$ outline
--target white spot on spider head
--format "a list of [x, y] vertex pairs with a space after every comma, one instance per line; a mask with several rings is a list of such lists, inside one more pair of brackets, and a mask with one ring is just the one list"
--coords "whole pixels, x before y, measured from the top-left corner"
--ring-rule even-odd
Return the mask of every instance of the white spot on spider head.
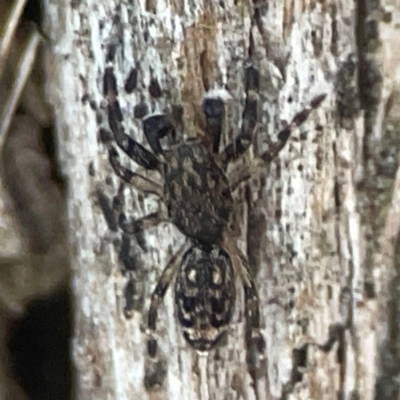
[[231, 94], [225, 89], [221, 88], [216, 88], [208, 91], [204, 96], [205, 99], [208, 98], [220, 99], [224, 101], [231, 101], [233, 98]]
[[144, 121], [152, 117], [158, 116], [162, 116], [166, 115], [160, 112], [155, 112], [153, 113], [148, 114], [141, 120]]

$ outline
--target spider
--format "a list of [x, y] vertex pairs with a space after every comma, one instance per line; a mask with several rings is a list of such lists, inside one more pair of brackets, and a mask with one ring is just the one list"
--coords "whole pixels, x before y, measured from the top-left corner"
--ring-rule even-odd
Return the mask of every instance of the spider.
[[[246, 69], [246, 97], [241, 130], [234, 139], [222, 152], [218, 152], [220, 138], [223, 129], [224, 103], [220, 97], [206, 97], [202, 105], [206, 123], [206, 132], [211, 140], [198, 139], [186, 141], [168, 150], [162, 148], [160, 139], [174, 132], [174, 124], [164, 115], [153, 115], [143, 119], [143, 129], [152, 153], [125, 133], [122, 123], [122, 114], [119, 106], [116, 79], [112, 67], [106, 69], [103, 81], [103, 92], [108, 101], [108, 121], [116, 143], [129, 157], [146, 170], [158, 171], [164, 181], [161, 183], [130, 170], [122, 165], [116, 148], [110, 145], [108, 149], [111, 166], [119, 178], [140, 190], [158, 195], [166, 205], [166, 210], [153, 213], [137, 220], [127, 218], [120, 206], [119, 213], [119, 225], [124, 233], [131, 235], [165, 221], [173, 223], [186, 237], [186, 241], [168, 263], [161, 275], [152, 294], [147, 324], [152, 337], [147, 342], [148, 354], [153, 358], [157, 352], [157, 342], [155, 337], [158, 309], [169, 285], [175, 276], [174, 302], [177, 316], [184, 338], [191, 347], [200, 352], [207, 352], [217, 347], [226, 336], [233, 316], [235, 301], [235, 277], [239, 275], [244, 287], [247, 346], [254, 346], [261, 352], [265, 346], [260, 331], [259, 301], [253, 274], [246, 257], [239, 249], [230, 234], [230, 225], [234, 208], [233, 192], [252, 175], [254, 167], [250, 166], [234, 169], [228, 176], [227, 168], [230, 163], [243, 155], [250, 148], [257, 125], [259, 71], [250, 64]], [[323, 94], [313, 99], [309, 105], [294, 116], [291, 122], [279, 132], [277, 142], [269, 144], [269, 148], [257, 161], [264, 167], [275, 158], [285, 145], [293, 129], [305, 121], [312, 110], [318, 107], [327, 95]]]

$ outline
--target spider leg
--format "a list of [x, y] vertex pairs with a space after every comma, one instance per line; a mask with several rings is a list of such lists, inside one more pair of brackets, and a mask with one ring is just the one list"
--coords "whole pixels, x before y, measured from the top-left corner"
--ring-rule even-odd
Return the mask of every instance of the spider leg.
[[164, 138], [168, 133], [175, 131], [174, 127], [167, 117], [163, 114], [158, 115], [153, 115], [148, 117], [143, 120], [143, 130], [147, 140], [150, 146], [156, 155], [159, 156], [163, 154], [162, 145], [161, 147], [160, 139]]
[[[258, 101], [259, 83], [260, 79], [258, 70], [251, 65], [246, 68], [246, 99], [242, 119], [242, 124], [241, 131], [235, 139], [225, 148], [220, 157], [225, 166], [230, 162], [236, 160], [246, 152], [252, 143], [254, 134], [257, 128], [258, 112]], [[314, 98], [303, 110], [296, 114], [290, 123], [278, 133], [278, 141], [269, 145], [269, 149], [261, 155], [261, 159], [266, 163], [270, 163], [279, 153], [283, 148], [287, 142], [293, 130], [307, 120], [308, 116], [314, 109], [318, 108], [327, 95], [325, 93]]]
[[125, 203], [124, 196], [124, 185], [121, 184], [117, 194], [113, 198], [111, 215], [115, 226], [119, 227], [123, 231], [124, 235], [130, 236], [134, 236], [140, 247], [145, 251], [147, 251], [147, 247], [144, 235], [144, 231], [150, 228], [158, 225], [163, 222], [171, 222], [168, 217], [167, 212], [163, 206], [157, 212], [151, 213], [139, 219], [128, 218], [124, 212], [124, 207]]
[[259, 78], [259, 71], [251, 65], [246, 68], [245, 75], [245, 87], [246, 94], [245, 105], [242, 117], [242, 124], [240, 133], [236, 137], [233, 142], [227, 145], [221, 154], [220, 158], [225, 165], [237, 159], [245, 153], [252, 143], [254, 133], [257, 127], [258, 113], [258, 104]]
[[252, 165], [244, 164], [238, 164], [228, 175], [229, 186], [232, 193], [244, 182], [250, 179], [253, 174], [253, 167]]
[[251, 270], [246, 256], [239, 250], [240, 266], [240, 274], [243, 285], [245, 297], [246, 334], [246, 343], [248, 348], [255, 349], [261, 354], [262, 354], [265, 348], [265, 342], [260, 330], [260, 323], [259, 298], [253, 274]]
[[266, 344], [260, 328], [260, 303], [258, 293], [256, 287], [253, 273], [249, 265], [247, 257], [238, 248], [239, 262], [239, 275], [240, 275], [244, 290], [245, 304], [245, 333], [246, 355], [246, 361], [248, 372], [255, 382], [259, 373], [259, 372], [265, 370], [265, 352]]
[[245, 335], [247, 348], [252, 351], [256, 350], [259, 354], [263, 354], [265, 347], [265, 342], [260, 330], [260, 308], [258, 292], [255, 283], [254, 275], [251, 269], [247, 258], [239, 248], [232, 236], [232, 232], [226, 234], [225, 236], [224, 245], [228, 251], [232, 258], [233, 264], [242, 281], [245, 299], [245, 318], [246, 322]]
[[128, 218], [124, 212], [124, 185], [121, 185], [118, 191], [117, 195], [114, 195], [112, 209], [113, 207], [113, 212], [119, 215], [118, 219], [118, 223], [120, 228], [125, 234], [130, 235], [137, 235], [150, 228], [159, 224], [163, 222], [169, 222], [167, 211], [163, 207], [158, 211], [147, 215], [141, 218], [137, 219], [132, 218]]
[[145, 230], [158, 225], [163, 222], [170, 222], [170, 221], [164, 209], [159, 211], [149, 214], [141, 218], [136, 220], [132, 218], [128, 219], [124, 213], [121, 213], [119, 217], [119, 225], [123, 232], [129, 235], [136, 235]]
[[290, 123], [278, 133], [278, 141], [274, 143], [269, 144], [269, 149], [261, 155], [261, 159], [267, 164], [271, 162], [279, 153], [283, 148], [287, 142], [293, 130], [299, 126], [306, 121], [309, 115], [314, 109], [318, 108], [327, 95], [323, 94], [316, 97], [301, 111], [295, 115]]
[[292, 131], [303, 123], [308, 117], [312, 110], [316, 109], [322, 102], [325, 98], [327, 94], [323, 94], [314, 98], [307, 107], [295, 115], [290, 123], [278, 133], [278, 141], [274, 143], [269, 143], [269, 149], [256, 158], [250, 161], [250, 165], [238, 165], [229, 173], [228, 178], [232, 192], [236, 190], [241, 184], [251, 178], [254, 174], [258, 173], [274, 159], [285, 146], [289, 138]]
[[151, 302], [148, 317], [148, 329], [150, 330], [152, 337], [148, 341], [147, 345], [148, 353], [151, 357], [155, 357], [157, 350], [157, 341], [155, 337], [157, 316], [159, 307], [162, 302], [169, 285], [171, 282], [177, 270], [178, 266], [178, 262], [182, 255], [186, 247], [186, 241], [174, 255], [173, 255], [164, 269], [151, 296]]
[[221, 137], [224, 126], [225, 108], [224, 101], [219, 97], [210, 97], [205, 98], [202, 105], [203, 110], [206, 120], [206, 132], [211, 136], [212, 144], [212, 151], [215, 155], [218, 153]]
[[150, 193], [155, 194], [161, 198], [163, 197], [163, 186], [157, 183], [150, 179], [132, 171], [122, 165], [117, 151], [114, 147], [111, 146], [108, 151], [109, 153], [109, 160], [111, 165], [118, 177], [119, 177], [124, 181], [132, 185], [139, 190], [145, 193]]
[[147, 169], [151, 170], [159, 168], [159, 161], [156, 156], [149, 151], [135, 140], [126, 134], [122, 124], [123, 118], [119, 103], [117, 98], [118, 93], [115, 74], [112, 67], [107, 67], [103, 77], [103, 92], [108, 101], [108, 120], [110, 128], [114, 135], [114, 138], [118, 146], [132, 159], [137, 163]]

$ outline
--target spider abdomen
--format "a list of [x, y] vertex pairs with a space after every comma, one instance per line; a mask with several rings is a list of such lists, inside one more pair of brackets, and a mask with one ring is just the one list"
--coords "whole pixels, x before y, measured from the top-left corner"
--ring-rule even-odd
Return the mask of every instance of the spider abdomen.
[[213, 158], [200, 143], [193, 144], [183, 144], [176, 149], [166, 153], [167, 161], [164, 172], [165, 183], [164, 192], [170, 218], [173, 222], [184, 235], [199, 242], [211, 244], [219, 242], [229, 222], [233, 208], [233, 203], [228, 180], [224, 172], [216, 163]]
[[186, 341], [195, 349], [199, 351], [208, 351], [216, 347], [226, 335], [233, 315], [235, 303], [235, 279], [231, 260], [228, 254], [218, 246], [214, 245], [205, 247], [193, 246], [185, 253], [176, 279], [175, 290], [175, 300], [178, 319]]

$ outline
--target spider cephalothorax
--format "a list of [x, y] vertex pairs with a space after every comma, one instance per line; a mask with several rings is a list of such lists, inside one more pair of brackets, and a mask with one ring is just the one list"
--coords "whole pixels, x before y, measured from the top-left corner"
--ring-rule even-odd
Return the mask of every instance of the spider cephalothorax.
[[163, 169], [165, 182], [164, 191], [169, 217], [185, 236], [203, 243], [219, 243], [229, 222], [233, 207], [233, 200], [229, 186], [229, 182], [224, 172], [216, 163], [212, 156], [201, 143], [182, 144], [173, 151], [166, 152], [165, 157], [166, 163]]
[[[220, 97], [209, 97], [204, 100], [203, 109], [205, 115], [207, 140], [191, 140], [164, 151], [159, 140], [175, 130], [172, 124], [165, 115], [148, 116], [143, 122], [144, 132], [153, 154], [125, 133], [122, 123], [122, 115], [117, 98], [116, 80], [112, 68], [107, 68], [104, 77], [104, 93], [108, 100], [108, 120], [116, 143], [123, 151], [141, 166], [148, 170], [157, 170], [163, 181], [158, 182], [133, 172], [121, 165], [117, 151], [113, 146], [109, 146], [109, 159], [114, 170], [121, 179], [146, 192], [157, 194], [165, 203], [167, 212], [160, 211], [146, 216], [138, 220], [128, 219], [121, 209], [119, 224], [124, 233], [133, 234], [164, 221], [172, 222], [192, 244], [188, 250], [186, 244], [173, 256], [161, 275], [152, 296], [148, 320], [148, 326], [151, 332], [155, 333], [158, 308], [172, 279], [176, 274], [175, 301], [178, 319], [187, 342], [197, 351], [208, 351], [216, 347], [226, 335], [233, 314], [235, 299], [235, 276], [240, 275], [244, 289], [247, 345], [262, 350], [263, 342], [260, 332], [259, 302], [252, 272], [246, 257], [239, 249], [229, 234], [229, 228], [234, 210], [233, 193], [241, 183], [249, 179], [254, 171], [254, 166], [235, 168], [228, 176], [226, 172], [229, 163], [244, 154], [251, 145], [258, 118], [258, 72], [251, 64], [246, 70], [246, 99], [241, 130], [231, 144], [219, 153], [219, 142], [223, 128], [224, 102]], [[268, 144], [270, 148], [258, 158], [256, 164], [265, 166], [279, 153], [286, 143], [292, 130], [306, 120], [312, 109], [317, 108], [326, 96], [322, 95], [312, 100], [309, 106], [297, 114], [289, 124], [277, 134], [278, 142]], [[148, 343], [149, 356], [155, 356], [157, 349], [156, 338], [151, 338]]]

